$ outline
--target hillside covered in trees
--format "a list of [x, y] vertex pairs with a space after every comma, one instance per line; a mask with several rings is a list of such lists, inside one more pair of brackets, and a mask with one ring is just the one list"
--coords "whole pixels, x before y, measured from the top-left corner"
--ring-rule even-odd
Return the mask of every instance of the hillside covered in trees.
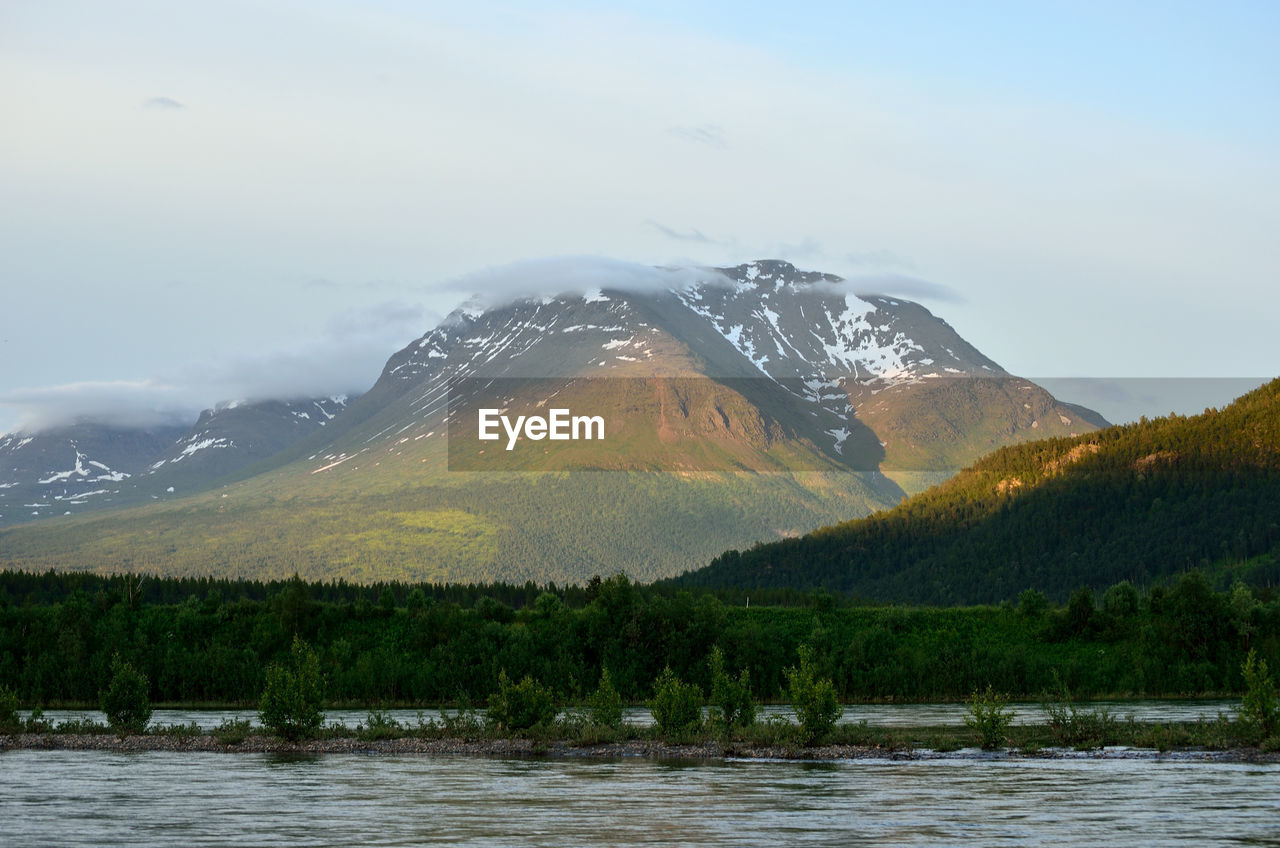
[[1177, 415], [1110, 428], [1074, 438], [1059, 438], [1001, 448], [948, 481], [889, 510], [792, 539], [724, 553], [705, 567], [672, 581], [683, 586], [809, 589], [819, 587], [879, 601], [942, 604], [988, 603], [1011, 599], [1030, 587], [1060, 600], [1081, 585], [1101, 589], [1124, 580], [1141, 587], [1190, 568], [1200, 568], [1219, 586], [1238, 578], [1255, 586], [1280, 584], [1280, 381], [1276, 379], [1220, 409], [1189, 417]]

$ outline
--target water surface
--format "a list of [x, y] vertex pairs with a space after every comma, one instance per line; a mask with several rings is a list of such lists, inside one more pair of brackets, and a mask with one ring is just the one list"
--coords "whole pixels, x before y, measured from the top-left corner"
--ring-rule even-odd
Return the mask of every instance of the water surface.
[[750, 761], [663, 763], [639, 759], [600, 761], [339, 755], [298, 758], [273, 755], [20, 750], [0, 753], [0, 832], [4, 846], [102, 845], [287, 846], [452, 844], [481, 846], [646, 845], [976, 845], [1135, 846], [1158, 845], [1280, 845], [1280, 766], [1179, 760], [956, 758], [911, 762], [884, 760], [817, 763]]

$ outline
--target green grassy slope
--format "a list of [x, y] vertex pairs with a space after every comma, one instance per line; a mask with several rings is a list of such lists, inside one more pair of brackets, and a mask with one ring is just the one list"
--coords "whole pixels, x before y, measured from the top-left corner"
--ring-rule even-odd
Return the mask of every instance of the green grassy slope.
[[804, 537], [723, 554], [704, 569], [682, 576], [681, 582], [691, 585], [825, 587], [883, 600], [943, 603], [988, 602], [1011, 598], [1030, 586], [1061, 598], [1080, 585], [1103, 587], [1125, 579], [1141, 584], [1192, 567], [1207, 567], [1257, 581], [1280, 581], [1280, 380], [1267, 384], [1225, 408], [1192, 417], [1176, 416], [1111, 428], [1073, 438], [1052, 439], [1000, 449], [947, 482], [883, 513], [822, 529]]

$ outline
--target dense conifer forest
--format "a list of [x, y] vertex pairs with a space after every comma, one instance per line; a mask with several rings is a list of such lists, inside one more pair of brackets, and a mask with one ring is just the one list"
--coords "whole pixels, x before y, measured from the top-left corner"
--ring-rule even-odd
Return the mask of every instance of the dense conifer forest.
[[1221, 586], [1240, 578], [1251, 585], [1280, 586], [1280, 381], [1273, 381], [1222, 409], [1191, 417], [1173, 416], [1110, 428], [1071, 439], [1053, 439], [1000, 449], [947, 482], [890, 510], [791, 539], [722, 554], [707, 567], [674, 580], [682, 586], [820, 588], [886, 602], [949, 604], [995, 603], [1032, 586], [1060, 602], [1082, 584], [1100, 591], [1122, 580], [1145, 586], [1192, 568], [1203, 569]]
[[1280, 593], [1238, 585], [1217, 592], [1198, 571], [1143, 592], [1124, 581], [1099, 594], [1083, 588], [1058, 606], [1036, 591], [1024, 591], [1014, 604], [952, 608], [859, 605], [823, 591], [752, 593], [693, 591], [635, 585], [622, 575], [576, 587], [491, 585], [453, 586], [197, 580], [5, 572], [0, 573], [0, 687], [10, 687], [26, 704], [97, 703], [117, 655], [147, 675], [154, 703], [258, 703], [267, 666], [285, 661], [295, 634], [316, 649], [329, 701], [369, 704], [481, 704], [496, 690], [502, 672], [515, 681], [529, 674], [563, 702], [575, 702], [594, 690], [605, 667], [623, 698], [636, 703], [652, 696], [654, 681], [668, 665], [681, 679], [706, 688], [711, 651], [719, 645], [727, 670], [747, 669], [755, 698], [779, 699], [802, 644], [811, 647], [816, 672], [833, 680], [841, 700], [963, 698], [988, 685], [1016, 696], [1034, 697], [1060, 680], [1079, 696], [1200, 694], [1241, 690], [1240, 665], [1251, 647], [1274, 667], [1280, 666]]

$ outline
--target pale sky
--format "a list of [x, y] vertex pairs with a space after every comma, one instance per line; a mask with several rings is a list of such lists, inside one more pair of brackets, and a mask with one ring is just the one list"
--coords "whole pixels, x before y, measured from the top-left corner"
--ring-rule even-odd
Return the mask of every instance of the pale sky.
[[1010, 371], [1034, 378], [1230, 378], [1280, 375], [1280, 237], [1280, 3], [1182, 2], [833, 3], [669, 2], [83, 2], [3, 0], [0, 16], [0, 429], [73, 414], [189, 413], [229, 397], [362, 391], [373, 383], [385, 359], [460, 302], [465, 281], [512, 262], [586, 256], [640, 264], [722, 265], [769, 257], [851, 277], [892, 279]]

